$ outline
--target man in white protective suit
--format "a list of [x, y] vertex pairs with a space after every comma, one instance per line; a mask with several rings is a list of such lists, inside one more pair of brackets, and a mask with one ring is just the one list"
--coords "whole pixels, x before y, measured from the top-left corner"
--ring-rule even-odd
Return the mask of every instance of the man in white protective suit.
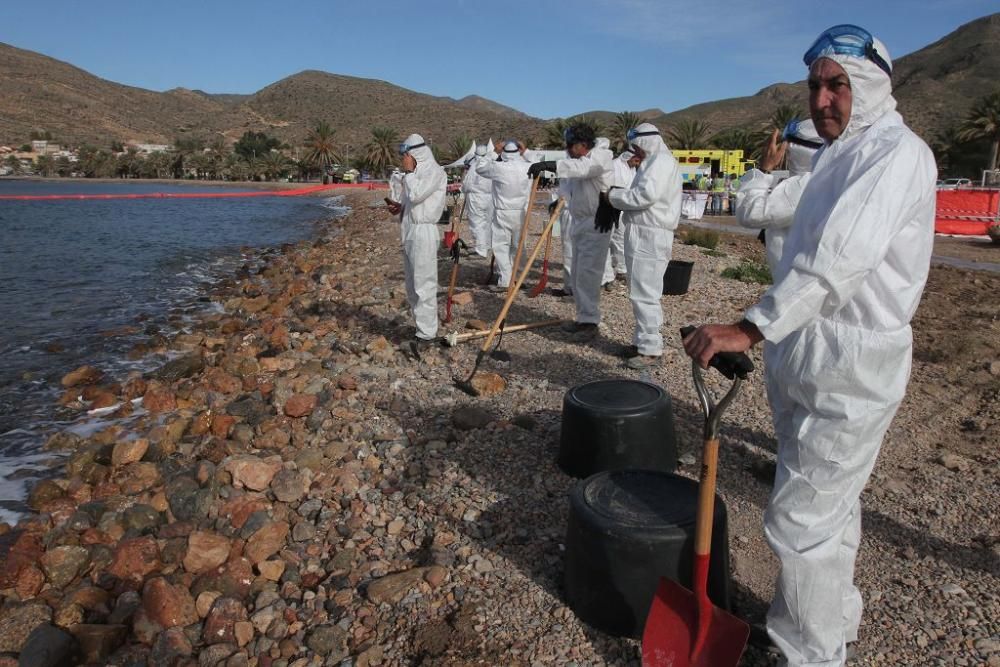
[[492, 181], [478, 174], [475, 168], [475, 159], [487, 157], [488, 149], [487, 145], [477, 145], [475, 149], [475, 157], [467, 166], [467, 170], [463, 179], [462, 190], [466, 198], [466, 209], [468, 217], [470, 231], [476, 255], [484, 258], [488, 256], [492, 242], [493, 212]]
[[511, 283], [516, 268], [513, 263], [517, 245], [526, 215], [527, 200], [531, 189], [531, 180], [526, 176], [527, 164], [521, 154], [521, 148], [516, 141], [510, 140], [503, 145], [500, 161], [490, 160], [487, 156], [477, 157], [475, 167], [477, 174], [491, 181], [493, 206], [496, 223], [492, 231], [492, 247], [499, 273], [498, 285], [490, 287], [495, 291], [505, 291]]
[[608, 195], [611, 205], [622, 211], [622, 220], [625, 227], [625, 257], [627, 269], [629, 295], [636, 323], [633, 344], [626, 349], [626, 366], [639, 370], [660, 362], [663, 352], [663, 338], [660, 330], [663, 319], [661, 300], [663, 289], [663, 277], [670, 259], [674, 232], [680, 220], [682, 179], [678, 163], [661, 137], [658, 129], [650, 123], [643, 123], [628, 131], [629, 149], [641, 161], [629, 188], [613, 188]]
[[564, 329], [582, 340], [596, 335], [601, 318], [599, 306], [602, 282], [608, 257], [611, 231], [614, 225], [615, 210], [606, 203], [602, 204], [600, 195], [607, 192], [613, 182], [613, 155], [609, 149], [596, 147], [594, 132], [589, 126], [578, 124], [565, 129], [564, 135], [569, 159], [535, 162], [528, 171], [530, 178], [543, 171], [553, 171], [569, 193], [568, 204], [573, 220], [572, 230], [573, 238], [572, 279], [576, 312], [575, 321], [564, 325]]
[[439, 243], [437, 224], [445, 207], [447, 178], [443, 169], [435, 160], [431, 150], [419, 134], [411, 134], [399, 148], [403, 172], [401, 202], [394, 207], [390, 203], [390, 209], [395, 213], [402, 211], [401, 235], [404, 254], [404, 264], [407, 299], [416, 323], [416, 339], [409, 343], [416, 356], [437, 336], [438, 320], [437, 296], [438, 282], [437, 251]]
[[[624, 280], [627, 275], [627, 269], [625, 257], [625, 224], [618, 224], [611, 233], [610, 250], [610, 258], [615, 279]], [[634, 178], [638, 161], [632, 152], [625, 150], [613, 161], [614, 179], [613, 187], [628, 188]]]
[[[553, 295], [561, 297], [573, 295], [572, 268], [573, 246], [572, 242], [573, 226], [573, 219], [567, 204], [561, 210], [559, 224], [562, 249], [563, 279], [563, 288], [553, 289]], [[569, 181], [559, 180], [556, 191], [552, 193], [552, 200], [549, 206], [549, 214], [552, 215], [560, 197], [568, 202], [570, 192]]]
[[[741, 226], [763, 230], [768, 263], [773, 273], [777, 269], [786, 237], [802, 192], [809, 179], [814, 155], [823, 144], [811, 120], [794, 120], [787, 125], [781, 135], [782, 140], [779, 144], [777, 130], [770, 136], [764, 146], [757, 168], [752, 169], [744, 175], [736, 192], [736, 217]], [[770, 172], [778, 166], [784, 157], [789, 177], [778, 181]]]
[[891, 91], [891, 61], [885, 46], [861, 27], [846, 25], [827, 29], [806, 53], [811, 117], [825, 145], [816, 155], [774, 276], [776, 282], [736, 325], [707, 325], [685, 338], [685, 349], [703, 368], [718, 351], [743, 351], [765, 340], [766, 369], [778, 449], [775, 484], [765, 516], [765, 534], [781, 565], [776, 590], [767, 618], [768, 633], [788, 665], [842, 666], [849, 655], [847, 644], [856, 640], [862, 609], [861, 595], [853, 583], [854, 563], [861, 535], [859, 498], [873, 468], [883, 438], [904, 395], [911, 367], [912, 335], [910, 324], [928, 275], [934, 233], [936, 166], [931, 150], [903, 123]]

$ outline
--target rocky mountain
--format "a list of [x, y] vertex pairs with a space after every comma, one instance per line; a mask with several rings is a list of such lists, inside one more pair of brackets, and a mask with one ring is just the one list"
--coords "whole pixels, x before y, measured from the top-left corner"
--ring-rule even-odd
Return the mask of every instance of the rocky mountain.
[[[474, 94], [460, 99], [427, 95], [381, 81], [308, 70], [278, 81], [250, 95], [218, 94], [180, 88], [161, 93], [115, 83], [43, 55], [0, 43], [0, 143], [24, 143], [32, 130], [49, 130], [61, 143], [106, 145], [114, 140], [168, 143], [179, 137], [195, 136], [207, 139], [221, 134], [233, 141], [248, 130], [264, 131], [297, 145], [316, 122], [324, 119], [336, 128], [338, 141], [358, 147], [367, 142], [372, 126], [387, 126], [404, 135], [414, 127], [440, 146], [461, 135], [541, 137], [544, 121]], [[895, 91], [900, 110], [911, 126], [929, 140], [961, 118], [978, 97], [997, 88], [1000, 69], [1000, 13], [970, 22], [927, 47], [896, 60], [894, 74]], [[685, 117], [706, 121], [713, 133], [737, 126], [761, 126], [779, 105], [790, 104], [807, 108], [805, 82], [772, 84], [751, 96], [707, 102], [668, 113], [656, 108], [638, 112], [665, 129]], [[590, 111], [586, 114], [609, 124], [614, 118], [613, 111]]]

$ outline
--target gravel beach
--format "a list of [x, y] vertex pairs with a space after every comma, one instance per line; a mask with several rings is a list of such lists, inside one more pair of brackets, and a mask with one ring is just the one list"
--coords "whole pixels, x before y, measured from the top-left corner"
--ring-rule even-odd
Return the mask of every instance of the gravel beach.
[[[623, 282], [601, 295], [604, 319], [596, 339], [579, 343], [555, 326], [507, 334], [502, 341], [511, 361], [484, 360], [482, 370], [503, 376], [507, 387], [491, 395], [472, 398], [453, 387], [452, 376], [469, 374], [481, 340], [430, 348], [414, 359], [405, 346], [414, 331], [405, 300], [398, 229], [375, 191], [346, 194], [352, 214], [328, 226], [321, 238], [261, 253], [262, 262], [217, 286], [210, 296], [224, 308], [157, 351], [172, 360], [147, 376], [107, 377], [97, 368], [78, 369], [65, 378], [64, 406], [113, 409], [109, 426], [85, 439], [58, 433], [47, 446], [65, 457], [64, 475], [36, 485], [28, 502], [36, 512], [14, 526], [0, 525], [0, 666], [57, 664], [312, 667], [323, 665], [639, 665], [639, 642], [609, 637], [581, 622], [565, 604], [562, 583], [569, 492], [576, 482], [556, 466], [563, 395], [575, 384], [606, 377], [642, 378], [663, 386], [673, 399], [681, 475], [697, 476], [702, 420], [677, 332], [682, 325], [734, 320], [765, 288], [719, 276], [745, 258], [763, 262], [762, 249], [752, 237], [724, 234], [715, 253], [675, 240], [673, 258], [696, 262], [687, 295], [663, 297], [667, 348], [661, 365], [643, 372], [626, 369], [617, 350], [631, 340], [633, 317]], [[866, 604], [854, 665], [1000, 665], [1000, 275], [935, 266], [914, 324], [915, 350], [911, 383], [863, 498], [864, 534], [855, 575]], [[727, 413], [721, 431], [719, 491], [728, 508], [735, 613], [759, 626], [772, 593], [776, 564], [762, 536], [762, 517], [773, 473], [775, 444], [756, 351], [757, 371]], [[457, 286], [472, 297], [439, 332], [464, 331], [470, 319], [492, 323], [504, 298], [482, 288], [489, 262], [463, 257]], [[573, 301], [546, 292], [533, 300], [520, 293], [507, 318], [509, 324], [573, 317]], [[777, 664], [765, 648], [750, 646], [741, 664], [751, 667]], [[560, 286], [559, 243], [554, 243], [549, 286]], [[452, 264], [441, 250], [440, 285], [446, 289]], [[539, 206], [531, 223], [530, 244], [537, 240], [544, 210]], [[77, 662], [42, 662], [56, 654], [74, 655]], [[713, 372], [710, 386], [724, 387]]]

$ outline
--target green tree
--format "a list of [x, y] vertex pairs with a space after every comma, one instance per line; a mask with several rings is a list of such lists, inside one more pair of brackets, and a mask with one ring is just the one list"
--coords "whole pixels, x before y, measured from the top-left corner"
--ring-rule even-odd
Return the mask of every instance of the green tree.
[[320, 171], [324, 171], [332, 165], [341, 161], [334, 144], [335, 130], [325, 121], [317, 124], [308, 134], [305, 144], [306, 152], [306, 160], [317, 167]]
[[279, 151], [274, 150], [268, 153], [260, 159], [261, 164], [261, 168], [267, 180], [277, 180], [287, 175], [294, 165], [289, 158]]
[[60, 156], [55, 161], [55, 172], [61, 177], [66, 177], [71, 176], [74, 170], [74, 166], [67, 156]]
[[708, 124], [696, 118], [685, 118], [676, 122], [675, 126], [667, 131], [668, 143], [672, 149], [684, 149], [688, 150], [705, 148], [710, 134], [710, 128]]
[[52, 141], [54, 138], [51, 132], [45, 130], [41, 131], [34, 131], [30, 132], [29, 137], [31, 141], [37, 140], [41, 140]]
[[762, 145], [767, 135], [764, 131], [755, 131], [745, 127], [735, 127], [718, 133], [711, 138], [709, 142], [712, 147], [724, 150], [742, 150], [745, 159], [757, 159]]
[[471, 135], [463, 133], [457, 137], [453, 138], [449, 143], [445, 154], [444, 161], [448, 163], [454, 162], [464, 156], [469, 148], [475, 140]]
[[788, 123], [794, 120], [800, 120], [808, 116], [801, 108], [791, 104], [781, 104], [774, 110], [769, 118], [766, 128], [767, 132], [769, 133], [776, 129], [780, 131], [784, 129]]
[[115, 140], [111, 142], [110, 149], [113, 153], [117, 153], [124, 152], [125, 148], [124, 149], [124, 144], [120, 141]]
[[628, 111], [623, 111], [616, 114], [611, 127], [611, 144], [615, 153], [621, 153], [627, 146], [627, 140], [626, 136], [629, 130], [644, 122], [648, 122], [645, 118], [634, 112]]
[[246, 131], [233, 147], [235, 153], [246, 159], [250, 159], [267, 154], [272, 149], [277, 149], [281, 147], [281, 142], [277, 138], [271, 137], [262, 132]]
[[564, 133], [567, 128], [574, 125], [582, 125], [589, 126], [593, 131], [595, 136], [600, 136], [604, 129], [598, 120], [584, 115], [579, 115], [567, 118], [557, 118], [545, 126], [545, 134], [543, 140], [544, 147], [548, 149], [560, 149], [565, 148], [565, 142]]
[[54, 173], [55, 167], [55, 163], [51, 156], [45, 155], [40, 155], [35, 162], [35, 169], [36, 173], [44, 177], [49, 177]]
[[1000, 152], [1000, 89], [978, 99], [968, 113], [959, 128], [957, 134], [958, 138], [964, 141], [986, 140], [990, 142], [990, 155], [987, 165], [987, 169], [994, 170], [998, 168], [998, 152]]
[[4, 165], [10, 170], [12, 174], [16, 176], [21, 174], [24, 170], [23, 166], [19, 159], [13, 155], [9, 155], [4, 161]]
[[397, 132], [391, 128], [381, 127], [371, 129], [371, 137], [365, 148], [364, 160], [366, 168], [371, 172], [384, 177], [389, 169], [397, 163], [399, 139]]

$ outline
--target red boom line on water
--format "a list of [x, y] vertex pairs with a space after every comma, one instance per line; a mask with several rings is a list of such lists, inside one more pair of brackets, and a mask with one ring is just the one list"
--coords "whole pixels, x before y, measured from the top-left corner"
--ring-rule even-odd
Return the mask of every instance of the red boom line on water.
[[134, 194], [61, 194], [39, 195], [0, 195], [0, 200], [33, 201], [72, 200], [118, 200], [141, 199], [192, 199], [225, 198], [265, 197], [274, 196], [300, 196], [333, 189], [349, 188], [373, 190], [387, 188], [387, 184], [377, 183], [366, 184], [343, 184], [321, 185], [306, 188], [269, 191], [264, 190], [258, 191], [234, 193], [205, 192], [201, 193], [156, 193]]

